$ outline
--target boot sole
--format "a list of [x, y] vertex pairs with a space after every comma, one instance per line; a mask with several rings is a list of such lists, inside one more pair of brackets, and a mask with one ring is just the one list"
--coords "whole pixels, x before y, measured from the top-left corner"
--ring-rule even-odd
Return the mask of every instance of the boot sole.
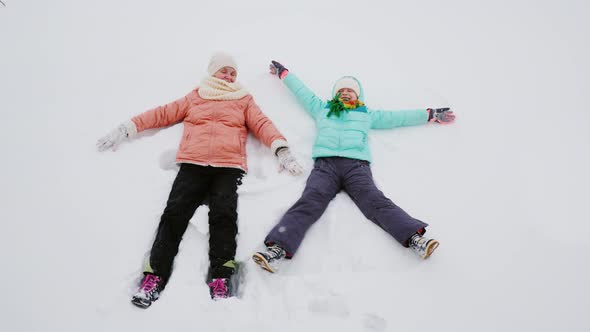
[[255, 263], [257, 264], [263, 269], [274, 274], [275, 272], [272, 268], [269, 263], [263, 256], [258, 253], [257, 253], [252, 256], [252, 257]]
[[149, 308], [151, 306], [152, 302], [147, 303], [135, 298], [132, 298], [131, 303], [140, 308], [145, 309]]
[[436, 240], [430, 240], [427, 245], [423, 259], [426, 259], [430, 257], [431, 255], [439, 245], [439, 242]]

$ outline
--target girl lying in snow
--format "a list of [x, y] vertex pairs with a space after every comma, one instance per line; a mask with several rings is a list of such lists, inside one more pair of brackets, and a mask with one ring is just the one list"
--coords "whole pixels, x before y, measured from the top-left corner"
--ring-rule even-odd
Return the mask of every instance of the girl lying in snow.
[[200, 86], [184, 97], [173, 102], [153, 109], [132, 118], [129, 122], [122, 124], [108, 135], [98, 141], [99, 150], [115, 149], [124, 139], [131, 138], [145, 129], [166, 127], [183, 121], [184, 131], [176, 158], [180, 168], [171, 190], [166, 207], [162, 215], [149, 257], [145, 267], [143, 280], [139, 289], [132, 299], [133, 304], [147, 308], [156, 300], [170, 278], [174, 258], [178, 251], [179, 244], [192, 216], [205, 199], [209, 198], [209, 255], [212, 280], [209, 284], [211, 297], [215, 299], [228, 297], [228, 281], [235, 268], [234, 258], [236, 250], [238, 186], [247, 169], [246, 156], [246, 132], [250, 131], [277, 155], [280, 167], [295, 175], [302, 173], [302, 168], [291, 154], [286, 140], [273, 124], [261, 111], [249, 93], [236, 81], [237, 65], [229, 55], [221, 53], [213, 56], [208, 67], [209, 76], [202, 80]]
[[455, 117], [449, 108], [390, 111], [371, 110], [365, 106], [362, 86], [355, 77], [346, 76], [338, 80], [333, 87], [332, 94], [333, 99], [326, 102], [320, 99], [293, 74], [278, 62], [272, 61], [270, 66], [271, 72], [280, 78], [314, 119], [318, 130], [312, 153], [315, 163], [301, 197], [286, 213], [264, 240], [267, 250], [253, 254], [253, 260], [264, 269], [271, 272], [275, 272], [276, 264], [284, 258], [291, 258], [297, 251], [309, 227], [319, 219], [331, 201], [339, 191], [345, 190], [365, 216], [383, 229], [402, 245], [411, 248], [423, 258], [428, 258], [437, 247], [438, 241], [424, 237], [426, 223], [412, 217], [386, 197], [376, 186], [373, 180], [370, 165], [371, 160], [367, 138], [370, 129], [384, 129], [423, 124], [430, 122], [445, 123], [452, 123]]

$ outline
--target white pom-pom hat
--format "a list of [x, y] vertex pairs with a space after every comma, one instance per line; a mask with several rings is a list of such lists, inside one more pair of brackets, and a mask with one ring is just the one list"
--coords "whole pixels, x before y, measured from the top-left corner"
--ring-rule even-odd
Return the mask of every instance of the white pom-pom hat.
[[333, 98], [337, 94], [340, 89], [347, 88], [352, 89], [356, 93], [359, 100], [363, 100], [364, 96], [362, 87], [359, 81], [355, 77], [351, 76], [344, 76], [336, 81], [333, 88], [332, 93]]
[[218, 52], [213, 55], [210, 60], [208, 67], [208, 74], [211, 75], [215, 74], [219, 70], [224, 67], [232, 67], [237, 71], [238, 69], [237, 64], [231, 56], [227, 54], [222, 52]]

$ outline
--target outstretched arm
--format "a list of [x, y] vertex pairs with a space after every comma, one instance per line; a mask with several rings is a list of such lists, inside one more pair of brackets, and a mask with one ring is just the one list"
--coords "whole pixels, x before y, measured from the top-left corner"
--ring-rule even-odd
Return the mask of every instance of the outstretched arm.
[[288, 143], [284, 137], [269, 118], [261, 111], [258, 105], [254, 102], [253, 98], [250, 98], [246, 112], [246, 124], [248, 128], [262, 143], [271, 148], [273, 154], [278, 157], [279, 167], [279, 171], [286, 170], [293, 175], [299, 175], [302, 173], [303, 169], [292, 154], [291, 154]]
[[137, 126], [137, 133], [147, 129], [159, 128], [169, 126], [181, 122], [186, 116], [189, 107], [191, 96], [196, 93], [196, 89], [186, 96], [167, 104], [152, 109], [132, 118], [133, 123]]
[[311, 115], [315, 117], [319, 110], [324, 109], [327, 104], [318, 97], [295, 75], [291, 73], [281, 64], [275, 61], [272, 61], [270, 67], [271, 73], [278, 76], [295, 96], [298, 101]]
[[143, 130], [168, 126], [182, 121], [186, 115], [188, 108], [190, 95], [197, 92], [193, 91], [188, 95], [173, 102], [147, 111], [139, 115], [132, 118], [131, 120], [121, 124], [107, 135], [98, 140], [97, 147], [99, 151], [104, 151], [109, 149], [116, 150], [119, 144], [126, 139], [131, 139]]
[[449, 108], [439, 108], [433, 109], [429, 108], [427, 109], [388, 111], [374, 110], [370, 111], [372, 123], [371, 128], [376, 129], [388, 129], [397, 127], [418, 125], [433, 122], [448, 124], [454, 122], [455, 116]]
[[392, 111], [372, 110], [370, 111], [371, 119], [371, 128], [376, 129], [388, 129], [398, 127], [425, 124], [427, 123], [429, 114], [426, 109], [418, 109], [414, 110], [406, 110]]

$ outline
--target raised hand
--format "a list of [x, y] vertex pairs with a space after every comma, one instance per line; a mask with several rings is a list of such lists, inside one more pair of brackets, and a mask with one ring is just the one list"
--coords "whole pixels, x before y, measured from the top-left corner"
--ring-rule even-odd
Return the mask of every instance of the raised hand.
[[278, 62], [273, 60], [269, 66], [270, 72], [271, 74], [276, 75], [281, 79], [283, 79], [289, 73], [288, 69]]
[[429, 113], [428, 121], [433, 121], [438, 123], [447, 124], [454, 122], [455, 118], [454, 112], [449, 110], [451, 109], [447, 107], [448, 108], [428, 108], [427, 110]]

